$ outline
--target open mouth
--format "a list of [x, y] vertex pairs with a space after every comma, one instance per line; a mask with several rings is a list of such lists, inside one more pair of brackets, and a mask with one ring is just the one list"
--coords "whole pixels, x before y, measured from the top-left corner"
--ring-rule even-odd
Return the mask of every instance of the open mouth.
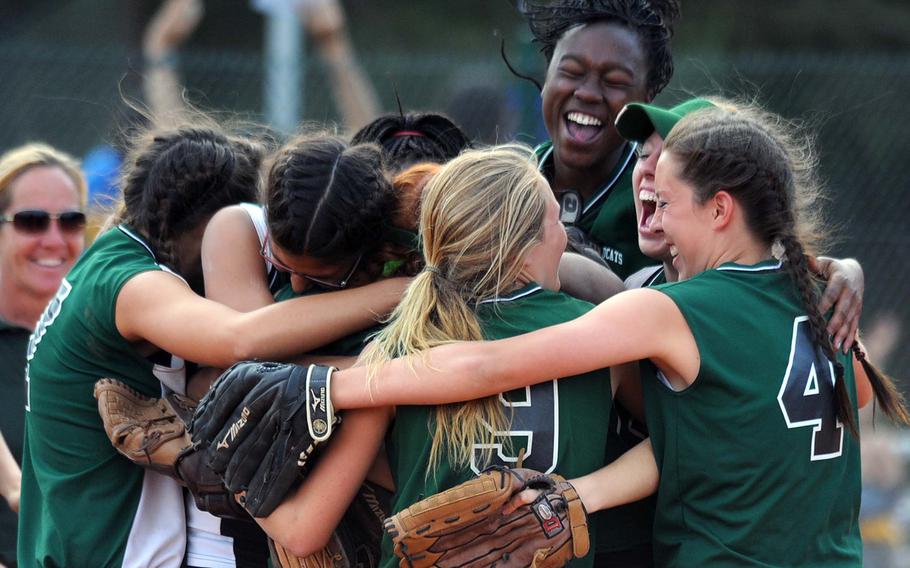
[[656, 212], [656, 193], [649, 189], [640, 189], [639, 193], [639, 197], [642, 207], [642, 213], [639, 228], [641, 230], [650, 231], [651, 220]]
[[574, 111], [566, 113], [564, 119], [567, 132], [572, 139], [578, 142], [589, 142], [595, 139], [603, 130], [603, 122], [596, 117], [580, 112]]

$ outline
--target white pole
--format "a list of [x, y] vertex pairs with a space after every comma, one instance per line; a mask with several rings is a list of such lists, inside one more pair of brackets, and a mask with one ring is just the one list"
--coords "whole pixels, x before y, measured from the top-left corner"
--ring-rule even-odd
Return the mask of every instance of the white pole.
[[287, 133], [292, 132], [297, 128], [300, 113], [303, 107], [304, 69], [304, 47], [302, 27], [296, 9], [294, 0], [276, 0], [260, 1], [256, 4], [264, 13], [266, 24], [265, 44], [264, 49], [265, 58], [264, 93], [265, 118], [276, 129]]

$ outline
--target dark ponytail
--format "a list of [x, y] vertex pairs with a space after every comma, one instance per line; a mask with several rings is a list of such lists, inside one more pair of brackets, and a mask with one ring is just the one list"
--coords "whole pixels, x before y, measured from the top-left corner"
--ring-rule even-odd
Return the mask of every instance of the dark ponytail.
[[435, 113], [408, 113], [406, 114], [390, 114], [379, 117], [354, 134], [350, 143], [354, 145], [368, 143], [378, 144], [385, 152], [390, 169], [400, 171], [411, 165], [422, 162], [444, 163], [459, 155], [464, 150], [471, 147], [470, 141], [464, 132], [448, 117]]

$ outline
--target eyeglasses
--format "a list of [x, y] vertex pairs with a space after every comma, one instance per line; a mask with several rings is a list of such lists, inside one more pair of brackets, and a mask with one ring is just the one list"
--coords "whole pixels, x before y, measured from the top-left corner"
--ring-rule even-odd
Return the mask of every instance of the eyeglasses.
[[0, 223], [12, 223], [15, 230], [21, 233], [35, 235], [44, 233], [49, 229], [51, 220], [56, 220], [61, 232], [67, 234], [74, 234], [84, 230], [86, 223], [86, 214], [80, 211], [69, 211], [53, 214], [45, 210], [32, 209], [18, 211], [11, 216], [0, 217]]
[[333, 281], [313, 276], [294, 270], [272, 255], [269, 246], [269, 235], [267, 234], [264, 239], [260, 252], [262, 257], [280, 271], [294, 275], [307, 280], [317, 285], [328, 288], [339, 289], [343, 289], [347, 287], [357, 270], [363, 257], [363, 253], [359, 254], [344, 278], [340, 280]]

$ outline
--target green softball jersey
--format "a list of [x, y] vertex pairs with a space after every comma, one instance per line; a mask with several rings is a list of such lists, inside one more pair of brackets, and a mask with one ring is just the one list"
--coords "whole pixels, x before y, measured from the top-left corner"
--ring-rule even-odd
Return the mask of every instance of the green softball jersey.
[[153, 375], [154, 365], [119, 333], [115, 324], [115, 301], [124, 283], [142, 272], [161, 270], [147, 244], [125, 225], [102, 234], [75, 264], [39, 321], [28, 348], [26, 375], [26, 416], [18, 554], [19, 566], [59, 566], [90, 567], [159, 565], [179, 566], [184, 554], [185, 536], [182, 492], [176, 484], [159, 484], [168, 479], [139, 468], [116, 452], [104, 431], [93, 394], [94, 383], [101, 377], [114, 376], [146, 396], [157, 397], [160, 393], [159, 379]]
[[[834, 367], [813, 345], [807, 320], [791, 279], [776, 260], [748, 266], [729, 263], [681, 282], [656, 287], [676, 303], [694, 335], [702, 362], [696, 380], [686, 389], [675, 392], [657, 370], [643, 377], [648, 424], [660, 476], [654, 534], [656, 566], [740, 566], [861, 567], [862, 549], [858, 521], [861, 489], [859, 443], [837, 419], [834, 408]], [[837, 355], [844, 367], [847, 390], [855, 401], [855, 384], [850, 356]]]
[[[525, 448], [524, 466], [544, 472], [556, 472], [568, 478], [586, 474], [602, 466], [611, 404], [611, 388], [608, 370], [602, 370], [570, 378], [547, 382], [501, 395], [503, 403], [512, 417], [510, 440], [499, 438], [493, 449], [493, 464], [514, 465], [519, 449]], [[399, 511], [419, 500], [469, 479], [484, 469], [479, 443], [475, 450], [476, 459], [467, 467], [456, 467], [443, 460], [434, 472], [426, 475], [434, 428], [433, 406], [400, 406], [387, 440], [387, 449], [397, 489], [393, 502], [393, 512]], [[533, 283], [502, 298], [482, 302], [476, 310], [485, 336], [489, 340], [510, 337], [574, 319], [590, 310], [592, 305], [560, 293], [548, 291]], [[397, 566], [397, 559], [391, 555], [390, 540], [385, 538], [383, 566]], [[572, 565], [593, 566], [593, 552]], [[554, 346], [554, 357], [571, 356]]]
[[[638, 245], [637, 220], [635, 212], [632, 191], [632, 172], [635, 162], [635, 144], [630, 143], [624, 152], [618, 164], [601, 188], [583, 207], [582, 215], [577, 225], [595, 242], [602, 257], [620, 278], [624, 279], [641, 268], [653, 264], [653, 260], [642, 254]], [[538, 146], [535, 151], [539, 161], [540, 170], [552, 185], [554, 178], [554, 151], [552, 143], [548, 141]]]

